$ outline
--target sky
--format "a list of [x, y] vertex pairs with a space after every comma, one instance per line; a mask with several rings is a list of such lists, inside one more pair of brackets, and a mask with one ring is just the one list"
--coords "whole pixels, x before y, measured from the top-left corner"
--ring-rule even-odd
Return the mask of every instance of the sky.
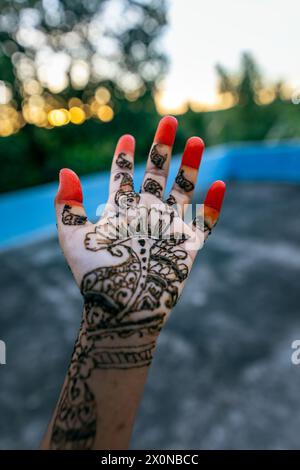
[[250, 51], [256, 59], [264, 75], [269, 81], [286, 80], [294, 90], [300, 87], [300, 4], [298, 0], [169, 0], [169, 27], [163, 39], [163, 46], [170, 59], [169, 71], [164, 81], [159, 100], [160, 106], [164, 112], [180, 111], [187, 100], [215, 107], [217, 102], [215, 64], [220, 63], [230, 70], [237, 70], [242, 51]]

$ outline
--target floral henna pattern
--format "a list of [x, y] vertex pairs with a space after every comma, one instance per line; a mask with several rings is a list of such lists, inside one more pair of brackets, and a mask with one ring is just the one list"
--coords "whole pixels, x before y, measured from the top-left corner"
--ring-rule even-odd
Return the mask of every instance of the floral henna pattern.
[[125, 186], [129, 186], [132, 190], [133, 186], [133, 179], [131, 175], [131, 174], [124, 172], [118, 172], [114, 177], [114, 181], [116, 181], [122, 178], [120, 186], [124, 188]]
[[190, 192], [190, 191], [194, 190], [195, 187], [194, 184], [187, 179], [184, 174], [184, 170], [182, 169], [181, 169], [176, 177], [176, 179], [175, 180], [179, 187], [185, 191], [186, 192]]
[[125, 159], [126, 155], [125, 153], [120, 153], [117, 158], [116, 161], [117, 166], [122, 169], [126, 169], [130, 170], [133, 168], [133, 164], [128, 160], [126, 158]]
[[91, 449], [95, 440], [97, 425], [96, 403], [94, 395], [88, 383], [93, 367], [93, 357], [89, 355], [86, 346], [86, 333], [82, 324], [79, 335], [75, 345], [68, 373], [66, 386], [59, 402], [57, 414], [53, 427], [51, 439], [51, 449], [64, 449], [68, 450], [85, 449]]
[[[89, 225], [76, 232], [76, 246], [81, 232], [83, 245], [76, 253], [67, 253], [72, 261], [76, 279], [80, 278], [80, 288], [84, 301], [84, 313], [67, 376], [52, 428], [51, 449], [94, 449], [100, 418], [98, 414], [94, 384], [99, 377], [99, 371], [106, 369], [131, 373], [134, 369], [150, 366], [158, 335], [171, 309], [177, 302], [193, 260], [187, 241], [193, 234], [192, 227], [185, 224], [175, 209], [176, 199], [171, 195], [161, 209], [152, 204], [153, 198], [148, 193], [162, 198], [163, 188], [155, 179], [146, 177], [143, 187], [144, 194], [135, 193], [130, 172], [133, 165], [126, 157], [125, 148], [133, 155], [134, 145], [132, 137], [127, 136], [117, 152], [116, 165], [119, 169], [113, 177], [117, 187], [112, 193], [104, 214], [96, 226]], [[199, 217], [194, 220], [194, 227], [209, 234], [218, 217], [225, 189], [224, 183], [216, 182], [210, 189], [206, 197], [204, 210], [205, 222]], [[60, 187], [55, 201], [75, 201], [82, 205], [82, 191], [78, 177], [70, 170], [63, 169], [60, 175]], [[162, 153], [160, 145], [173, 146], [176, 128], [176, 119], [167, 118], [172, 129], [167, 132], [160, 126], [154, 140], [161, 143], [153, 146], [150, 156], [151, 163], [161, 171], [168, 156]], [[75, 213], [80, 209], [65, 205], [62, 218], [66, 225], [83, 225], [87, 218]], [[203, 142], [196, 145], [187, 144], [183, 160], [190, 166], [190, 156], [198, 168], [203, 149]], [[183, 191], [191, 192], [195, 185], [186, 177], [183, 164], [176, 178], [176, 183]], [[139, 216], [139, 212], [146, 213], [146, 220]]]
[[172, 206], [177, 204], [176, 198], [171, 194], [170, 194], [168, 198], [167, 198], [165, 202], [166, 202], [167, 205]]
[[62, 223], [65, 225], [82, 225], [86, 224], [87, 220], [87, 217], [74, 213], [71, 212], [72, 208], [71, 206], [66, 204], [63, 209], [62, 216]]
[[96, 434], [97, 410], [94, 395], [88, 381], [95, 369], [127, 369], [148, 366], [151, 362], [156, 343], [156, 338], [164, 323], [166, 314], [177, 302], [181, 283], [187, 278], [189, 270], [186, 263], [187, 253], [183, 247], [185, 237], [155, 240], [149, 238], [117, 240], [101, 240], [98, 244], [91, 239], [97, 236], [96, 231], [86, 234], [85, 249], [95, 251], [104, 250], [107, 265], [92, 270], [84, 275], [81, 284], [81, 292], [84, 298], [84, 317], [73, 355], [65, 389], [60, 401], [52, 435], [52, 448], [77, 449], [88, 449], [93, 447]]
[[161, 185], [155, 180], [152, 178], [147, 178], [145, 182], [144, 181], [143, 189], [144, 191], [152, 194], [159, 198], [161, 197], [163, 189]]
[[139, 203], [140, 199], [140, 195], [133, 190], [133, 180], [132, 176], [128, 173], [123, 172], [119, 172], [114, 176], [114, 181], [121, 179], [120, 188], [115, 195], [115, 202], [118, 207], [122, 208], [127, 209], [132, 206]]
[[163, 156], [158, 150], [158, 146], [156, 143], [152, 148], [150, 154], [150, 159], [153, 164], [159, 169], [162, 169], [167, 158], [168, 154], [166, 152]]
[[194, 218], [192, 223], [194, 227], [203, 232], [204, 236], [204, 242], [211, 233], [212, 231], [212, 227], [210, 227], [205, 219], [202, 215], [199, 215]]

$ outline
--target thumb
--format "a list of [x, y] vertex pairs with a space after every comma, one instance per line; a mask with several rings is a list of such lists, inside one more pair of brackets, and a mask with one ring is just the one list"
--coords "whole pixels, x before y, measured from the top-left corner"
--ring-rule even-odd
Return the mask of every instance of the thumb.
[[69, 169], [65, 168], [59, 171], [59, 185], [57, 194], [55, 198], [55, 205], [57, 224], [59, 230], [70, 228], [72, 226], [79, 226], [87, 223], [87, 217], [82, 204], [83, 202], [83, 197], [81, 184], [79, 178], [76, 173]]

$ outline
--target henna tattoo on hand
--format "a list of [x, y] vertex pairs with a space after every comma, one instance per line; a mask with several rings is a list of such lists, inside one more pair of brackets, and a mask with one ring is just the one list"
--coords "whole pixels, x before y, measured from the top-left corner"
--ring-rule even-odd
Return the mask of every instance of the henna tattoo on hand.
[[211, 230], [206, 223], [203, 216], [201, 215], [199, 215], [194, 218], [192, 223], [195, 228], [196, 228], [205, 234], [207, 233], [209, 236], [211, 232]]
[[[131, 240], [117, 240], [98, 245], [97, 250], [104, 250], [109, 265], [94, 269], [84, 275], [81, 284], [81, 292], [84, 298], [84, 315], [79, 335], [73, 354], [65, 388], [59, 404], [56, 418], [53, 427], [51, 445], [52, 449], [88, 449], [93, 448], [97, 430], [97, 406], [89, 382], [94, 370], [101, 369], [128, 369], [148, 366], [151, 362], [156, 343], [156, 338], [164, 322], [167, 310], [173, 307], [178, 300], [180, 284], [187, 278], [189, 270], [186, 263], [187, 253], [182, 246], [186, 238], [177, 238], [159, 240], [147, 239], [137, 239], [133, 248]], [[86, 249], [96, 251], [87, 244]]]
[[116, 160], [116, 163], [118, 167], [122, 169], [126, 169], [130, 170], [134, 167], [133, 166], [132, 162], [131, 162], [125, 158], [126, 154], [122, 152], [122, 153], [119, 154]]
[[121, 178], [122, 178], [120, 185], [120, 189], [116, 192], [115, 197], [115, 201], [116, 205], [120, 207], [125, 209], [133, 206], [139, 203], [140, 199], [140, 195], [133, 190], [133, 179], [130, 173], [120, 172], [114, 176], [114, 181], [116, 181]]
[[62, 223], [65, 225], [82, 225], [86, 224], [87, 220], [87, 217], [74, 213], [71, 212], [72, 207], [71, 206], [66, 204], [63, 209], [62, 216]]
[[120, 190], [116, 192], [115, 198], [115, 202], [117, 206], [124, 209], [132, 207], [138, 204], [140, 200], [140, 194], [133, 191], [124, 191]]
[[171, 194], [170, 194], [168, 198], [167, 198], [165, 202], [166, 202], [167, 205], [172, 206], [177, 204], [177, 201], [175, 197]]
[[144, 183], [143, 188], [144, 191], [152, 194], [159, 198], [161, 197], [163, 189], [161, 185], [155, 179], [151, 178], [147, 178]]
[[131, 175], [131, 174], [124, 172], [117, 172], [114, 177], [114, 181], [116, 181], [122, 178], [120, 185], [120, 188], [123, 188], [128, 186], [131, 188], [133, 188], [133, 179]]
[[175, 180], [179, 187], [185, 191], [185, 192], [189, 192], [193, 190], [194, 190], [195, 187], [193, 183], [186, 178], [184, 174], [184, 170], [182, 169], [181, 169], [176, 177], [176, 179]]
[[168, 154], [166, 152], [163, 156], [158, 150], [158, 146], [156, 143], [152, 148], [150, 154], [150, 159], [153, 164], [159, 169], [162, 169], [167, 158]]
[[212, 226], [208, 225], [208, 224], [207, 220], [202, 216], [204, 215], [197, 215], [193, 220], [192, 225], [193, 223], [193, 226], [202, 232], [203, 232], [204, 236], [204, 242], [206, 241], [207, 237], [211, 234], [212, 230]]
[[90, 376], [92, 368], [92, 357], [87, 355], [87, 351], [81, 346], [85, 341], [86, 334], [82, 326], [77, 341], [76, 341], [68, 373], [67, 380], [63, 393], [59, 402], [56, 418], [53, 425], [51, 440], [51, 449], [73, 450], [92, 449], [96, 435], [97, 423], [96, 402], [95, 397], [87, 381]]

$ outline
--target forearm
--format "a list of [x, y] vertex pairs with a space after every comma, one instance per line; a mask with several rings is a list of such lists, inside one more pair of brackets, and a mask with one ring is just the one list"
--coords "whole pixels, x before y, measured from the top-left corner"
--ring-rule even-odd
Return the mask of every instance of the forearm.
[[[59, 401], [42, 443], [42, 449], [127, 449], [134, 423], [136, 413], [143, 391], [150, 363], [149, 352], [143, 353], [147, 359], [142, 361], [137, 359], [138, 347], [124, 347], [124, 342], [117, 337], [106, 339], [103, 345], [99, 346], [99, 341], [95, 340], [96, 334], [89, 338], [85, 324], [83, 323], [75, 347], [70, 366], [64, 383]], [[111, 355], [109, 351], [114, 351]]]

